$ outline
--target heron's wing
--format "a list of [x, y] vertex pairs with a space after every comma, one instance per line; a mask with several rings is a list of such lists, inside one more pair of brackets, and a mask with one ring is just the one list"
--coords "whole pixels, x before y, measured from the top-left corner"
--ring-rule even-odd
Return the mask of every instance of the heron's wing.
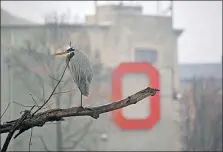
[[93, 73], [92, 69], [89, 70], [92, 70], [88, 73], [90, 73], [87, 78], [88, 82], [90, 83], [91, 82], [93, 77]]
[[77, 85], [80, 86], [83, 82], [84, 84], [85, 78], [85, 69], [83, 68], [81, 68], [80, 62], [78, 57], [75, 57], [71, 58], [71, 59], [69, 63], [69, 67], [71, 74], [72, 78]]
[[87, 72], [82, 68], [81, 68], [80, 64], [78, 62], [74, 62], [76, 63], [71, 65], [72, 68], [71, 68], [73, 72], [72, 71], [72, 76], [74, 80], [74, 81], [78, 87], [80, 91], [83, 95], [88, 96], [89, 94], [89, 83], [87, 79], [86, 78], [85, 72]]
[[82, 81], [88, 81], [89, 84], [92, 80], [93, 74], [92, 66], [90, 61], [87, 55], [84, 51], [80, 50], [76, 53], [76, 59], [74, 59], [78, 61], [76, 62], [80, 64], [76, 66], [80, 67], [80, 69], [79, 74], [80, 72], [81, 76], [83, 76], [85, 80]]
[[89, 86], [92, 79], [93, 73], [90, 61], [87, 56], [83, 52], [79, 51], [76, 51], [74, 57], [72, 58], [71, 59], [69, 64], [71, 71], [72, 76], [75, 82], [82, 93], [84, 95], [88, 95], [89, 93]]
[[71, 68], [69, 66], [69, 69], [72, 79], [76, 85], [76, 80], [72, 73], [73, 73]]

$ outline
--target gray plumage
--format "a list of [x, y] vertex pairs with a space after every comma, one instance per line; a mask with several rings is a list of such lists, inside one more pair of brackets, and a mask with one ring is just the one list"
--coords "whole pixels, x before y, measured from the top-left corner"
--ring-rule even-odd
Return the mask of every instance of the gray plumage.
[[80, 91], [84, 96], [88, 96], [90, 91], [90, 86], [93, 76], [93, 71], [91, 63], [87, 55], [84, 51], [76, 49], [73, 49], [75, 50], [66, 57], [66, 62], [69, 66], [68, 67], [69, 69], [73, 80], [78, 87]]

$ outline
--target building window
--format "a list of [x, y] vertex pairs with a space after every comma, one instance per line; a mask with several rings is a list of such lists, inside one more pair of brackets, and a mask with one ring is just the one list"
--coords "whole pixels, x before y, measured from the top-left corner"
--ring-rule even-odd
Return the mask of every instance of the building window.
[[140, 62], [150, 62], [151, 64], [155, 64], [157, 61], [157, 51], [153, 49], [141, 48], [136, 48], [135, 51], [135, 61]]

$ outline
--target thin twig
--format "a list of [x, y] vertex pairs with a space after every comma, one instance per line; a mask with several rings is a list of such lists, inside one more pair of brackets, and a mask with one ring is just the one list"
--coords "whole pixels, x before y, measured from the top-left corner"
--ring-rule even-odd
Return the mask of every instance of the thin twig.
[[[56, 78], [55, 78], [49, 75], [49, 77], [58, 82], [59, 82], [59, 79], [58, 81]], [[62, 82], [64, 81], [60, 81], [61, 82]]]
[[44, 105], [46, 105], [46, 103], [50, 100], [54, 93], [56, 89], [63, 77], [68, 66], [68, 64], [66, 64], [66, 66], [60, 79], [60, 80], [54, 88], [48, 99], [41, 105], [43, 106], [41, 106], [31, 115], [34, 116], [34, 114], [38, 112], [41, 108], [43, 108]]
[[1, 116], [1, 118], [2, 118], [9, 107], [9, 105], [12, 103], [10, 102], [9, 102], [6, 108]]
[[53, 104], [55, 103], [52, 103], [50, 104], [44, 108], [41, 109], [47, 109], [48, 108]]
[[26, 107], [29, 108], [34, 106], [27, 106], [17, 102], [14, 101], [12, 102], [23, 107]]
[[70, 149], [75, 150], [79, 144], [85, 137], [88, 133], [90, 129], [92, 124], [93, 124], [93, 123], [92, 119], [85, 127], [85, 129], [81, 136], [80, 135], [79, 139], [75, 140], [77, 141], [71, 140], [73, 142], [72, 146], [67, 147], [63, 147], [63, 149]]
[[33, 128], [31, 128], [31, 133], [29, 143], [29, 152], [30, 152], [31, 145], [32, 145], [31, 141], [32, 137]]
[[33, 97], [32, 94], [29, 94], [36, 105], [39, 107], [39, 106]]
[[92, 127], [93, 122], [92, 118], [85, 126], [81, 127], [81, 129], [80, 129], [77, 131], [76, 131], [65, 138], [64, 141], [65, 143], [69, 141], [70, 139], [70, 138], [74, 137], [80, 133], [81, 133], [82, 130], [87, 131], [90, 127], [91, 125]]
[[48, 148], [42, 136], [38, 135], [40, 136], [34, 136], [34, 138], [36, 138], [40, 139], [40, 140], [42, 143], [45, 151], [51, 152]]
[[66, 93], [70, 92], [75, 90], [76, 89], [72, 89], [72, 90], [60, 92], [54, 93], [53, 95], [57, 94]]
[[[17, 102], [13, 101], [12, 102], [20, 106], [29, 108], [33, 106], [27, 106]], [[44, 108], [41, 109], [46, 109], [54, 103], [51, 103], [51, 104]], [[20, 113], [23, 112], [25, 111], [21, 111]]]
[[41, 82], [42, 90], [43, 102], [45, 99], [45, 91], [42, 79], [39, 81]]

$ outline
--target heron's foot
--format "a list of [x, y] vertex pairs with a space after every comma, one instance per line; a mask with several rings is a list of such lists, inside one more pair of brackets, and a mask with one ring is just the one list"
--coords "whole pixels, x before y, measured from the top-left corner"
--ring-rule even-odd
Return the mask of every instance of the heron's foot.
[[77, 110], [77, 113], [84, 110], [85, 108], [83, 106], [79, 106]]
[[99, 118], [99, 113], [98, 113], [91, 108], [83, 107], [84, 106], [79, 106], [77, 110], [77, 113], [84, 110], [88, 110], [92, 112], [90, 113], [92, 114], [88, 115], [96, 119]]

